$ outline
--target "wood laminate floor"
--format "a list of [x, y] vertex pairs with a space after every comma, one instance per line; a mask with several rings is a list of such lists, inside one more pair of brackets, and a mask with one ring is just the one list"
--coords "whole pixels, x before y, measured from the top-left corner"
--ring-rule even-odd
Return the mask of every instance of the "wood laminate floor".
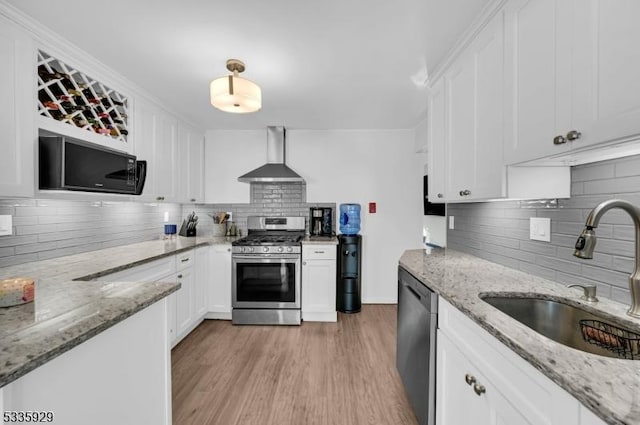
[[396, 305], [364, 305], [362, 311], [356, 314], [339, 314], [338, 323], [305, 323], [299, 327], [277, 326], [232, 326], [229, 321], [206, 320], [172, 351], [173, 425], [302, 425], [417, 424], [395, 367], [396, 325]]

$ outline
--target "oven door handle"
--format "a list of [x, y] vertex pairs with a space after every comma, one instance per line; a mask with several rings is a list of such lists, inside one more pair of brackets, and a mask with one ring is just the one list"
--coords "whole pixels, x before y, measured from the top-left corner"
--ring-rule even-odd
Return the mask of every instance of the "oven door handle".
[[271, 259], [278, 260], [285, 259], [296, 260], [300, 259], [300, 255], [290, 255], [286, 254], [278, 255], [280, 254], [260, 255], [243, 255], [233, 254], [232, 257], [233, 260], [252, 260], [258, 262]]

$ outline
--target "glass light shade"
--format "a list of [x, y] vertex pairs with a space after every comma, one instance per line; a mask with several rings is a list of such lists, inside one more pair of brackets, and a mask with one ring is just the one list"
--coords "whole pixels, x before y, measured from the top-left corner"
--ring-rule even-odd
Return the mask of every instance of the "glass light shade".
[[257, 111], [261, 109], [261, 89], [258, 85], [251, 81], [237, 76], [230, 75], [218, 78], [212, 81], [210, 85], [210, 99], [213, 106], [223, 111], [234, 113], [248, 113]]

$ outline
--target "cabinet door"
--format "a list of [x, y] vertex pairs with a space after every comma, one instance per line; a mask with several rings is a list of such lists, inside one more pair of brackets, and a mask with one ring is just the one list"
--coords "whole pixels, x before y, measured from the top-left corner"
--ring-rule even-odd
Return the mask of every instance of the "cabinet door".
[[314, 313], [335, 313], [336, 309], [336, 260], [305, 260], [302, 265], [301, 274], [302, 316], [304, 320], [316, 320]]
[[436, 375], [437, 376], [436, 389], [436, 425], [467, 424], [486, 425], [490, 424], [490, 408], [486, 396], [478, 396], [473, 392], [473, 388], [465, 381], [467, 375], [477, 380], [482, 378], [463, 355], [449, 339], [446, 335], [438, 331]]
[[448, 145], [447, 178], [447, 200], [463, 200], [499, 198], [505, 196], [505, 175], [502, 158], [503, 116], [503, 16], [499, 13], [481, 32], [446, 74], [447, 106], [448, 113], [447, 134]]
[[208, 309], [207, 298], [207, 289], [212, 283], [211, 267], [212, 263], [211, 259], [212, 247], [208, 246], [205, 246], [196, 248], [195, 259], [195, 269], [194, 290], [193, 294], [194, 298], [194, 311], [195, 319], [198, 320], [203, 319]]
[[197, 202], [204, 203], [204, 171], [204, 136], [195, 131], [190, 131], [188, 134], [188, 156], [189, 160], [187, 165], [188, 169], [188, 194], [187, 201], [195, 203]]
[[159, 112], [156, 119], [155, 158], [156, 168], [155, 177], [157, 194], [166, 201], [174, 201], [178, 199], [177, 190], [177, 182], [178, 178], [177, 171], [177, 125], [174, 118], [163, 112]]
[[446, 155], [446, 99], [444, 87], [444, 79], [440, 78], [431, 86], [430, 90], [428, 112], [428, 168], [427, 172], [429, 179], [428, 196], [430, 202], [444, 202], [445, 198], [446, 172], [446, 163], [444, 159]]
[[142, 99], [138, 98], [135, 102], [135, 113], [134, 117], [135, 121], [134, 132], [135, 130], [134, 151], [137, 159], [147, 161], [147, 173], [145, 183], [141, 197], [142, 200], [156, 200], [157, 195], [157, 184], [158, 165], [155, 158], [156, 155], [155, 150], [156, 126], [157, 112], [153, 107]]
[[629, 137], [637, 137], [640, 133], [640, 56], [638, 52], [640, 4], [637, 0], [584, 0], [576, 2], [573, 44], [574, 74], [572, 79], [574, 92], [572, 129], [580, 131], [583, 136], [573, 146], [578, 147]]
[[228, 245], [213, 245], [211, 259], [211, 278], [209, 281], [207, 289], [208, 297], [208, 310], [213, 313], [216, 318], [230, 319], [232, 294], [231, 287], [232, 283], [231, 278], [232, 269], [231, 256], [231, 247]]
[[183, 286], [177, 291], [176, 302], [177, 335], [180, 339], [192, 324], [194, 316], [193, 294], [194, 286], [194, 277], [193, 268], [189, 267], [177, 273], [177, 281]]
[[505, 7], [505, 65], [505, 104], [507, 113], [504, 138], [505, 142], [505, 158], [507, 165], [567, 151], [570, 147], [569, 143], [554, 146], [553, 139], [559, 135], [565, 135], [570, 127], [571, 95], [570, 79], [571, 75], [571, 52], [570, 37], [573, 20], [572, 15], [572, 0], [510, 0]]
[[35, 52], [30, 38], [12, 23], [0, 16], [0, 55], [2, 62], [0, 69], [0, 140], [0, 196], [13, 196], [26, 197], [33, 196], [34, 190], [35, 141], [36, 137], [33, 117], [35, 113]]

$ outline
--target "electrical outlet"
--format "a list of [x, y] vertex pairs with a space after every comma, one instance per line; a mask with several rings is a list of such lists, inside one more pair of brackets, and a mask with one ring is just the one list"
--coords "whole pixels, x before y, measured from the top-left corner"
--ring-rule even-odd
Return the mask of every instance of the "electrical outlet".
[[530, 217], [530, 240], [536, 240], [550, 242], [550, 218]]
[[12, 215], [0, 215], [0, 236], [4, 236], [11, 235], [13, 234], [12, 229]]
[[454, 216], [449, 216], [449, 229], [453, 230], [455, 228], [454, 225]]

